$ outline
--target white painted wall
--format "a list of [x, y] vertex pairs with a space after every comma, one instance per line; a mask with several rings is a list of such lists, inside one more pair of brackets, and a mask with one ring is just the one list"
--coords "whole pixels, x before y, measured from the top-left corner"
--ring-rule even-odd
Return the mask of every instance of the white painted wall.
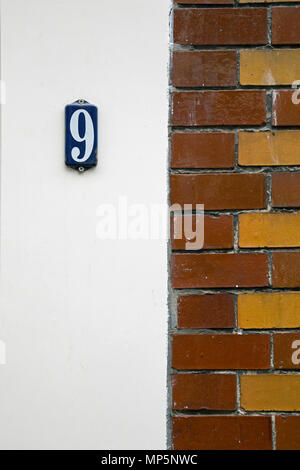
[[[6, 342], [7, 364], [0, 366], [0, 446], [4, 449], [140, 449], [165, 448], [167, 325], [167, 258], [166, 241], [99, 240], [96, 235], [97, 207], [102, 203], [116, 203], [120, 195], [127, 196], [130, 203], [166, 203], [167, 129], [168, 0], [1, 0], [1, 55], [2, 79], [6, 81], [7, 103], [2, 107], [1, 152], [1, 285], [0, 338]], [[99, 106], [99, 166], [81, 175], [64, 167], [64, 105], [82, 97]]]

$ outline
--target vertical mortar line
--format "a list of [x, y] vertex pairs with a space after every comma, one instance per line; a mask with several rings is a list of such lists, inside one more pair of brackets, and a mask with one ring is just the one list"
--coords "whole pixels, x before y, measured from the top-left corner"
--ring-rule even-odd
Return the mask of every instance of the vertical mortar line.
[[271, 173], [270, 171], [266, 173], [266, 204], [268, 212], [270, 212], [272, 208], [272, 171]]
[[[237, 214], [233, 214], [234, 234], [234, 252], [238, 252], [239, 246], [238, 248], [239, 236], [239, 226], [238, 222], [239, 218]], [[234, 171], [238, 170], [239, 166], [238, 162], [239, 142], [239, 134], [237, 129], [235, 132], [235, 164]]]
[[237, 129], [235, 132], [235, 146], [234, 150], [235, 154], [235, 165], [234, 169], [237, 170], [239, 167], [238, 159], [239, 143], [239, 133]]
[[268, 252], [268, 277], [269, 287], [272, 288], [272, 274], [273, 276], [272, 270], [273, 272], [272, 265], [273, 267], [272, 258], [272, 251]]
[[266, 91], [266, 126], [271, 132], [272, 130], [272, 103], [273, 95], [273, 91], [272, 89]]
[[271, 354], [270, 360], [271, 368], [274, 372], [274, 334], [273, 330], [270, 334], [270, 356]]
[[[272, 175], [271, 173], [267, 173], [266, 178], [266, 204], [268, 212], [270, 212], [272, 208]], [[270, 250], [267, 252], [268, 256], [268, 287], [272, 289], [272, 251]], [[274, 369], [274, 347], [273, 343], [274, 339], [273, 336], [273, 332], [271, 332], [270, 335], [270, 361], [271, 369]], [[273, 444], [273, 448], [274, 446], [274, 439], [273, 435], [274, 433], [272, 430]], [[272, 417], [272, 427], [273, 425], [273, 415]]]
[[234, 327], [235, 332], [238, 332], [238, 315], [237, 308], [238, 296], [237, 294], [233, 294], [234, 296], [234, 308], [235, 324], [235, 329]]
[[236, 398], [237, 398], [236, 404], [237, 408], [237, 414], [240, 415], [244, 414], [242, 410], [241, 409], [241, 395], [240, 382], [241, 382], [240, 378], [240, 374], [238, 371], [236, 375], [237, 385], [237, 394]]
[[267, 9], [267, 43], [269, 47], [272, 47], [272, 6], [269, 5]]
[[[236, 214], [234, 214], [234, 251], [236, 254], [239, 250], [239, 216]], [[241, 413], [240, 386], [240, 374], [238, 370], [236, 373], [236, 406], [237, 414], [240, 415]], [[239, 129], [236, 129], [235, 134], [235, 166], [234, 170], [238, 172], [239, 166]], [[236, 50], [236, 89], [240, 89], [240, 51], [238, 47]], [[235, 325], [235, 334], [242, 334], [239, 330], [238, 323], [238, 294], [234, 294], [234, 303]], [[239, 4], [238, 0], [234, 0], [234, 8], [238, 8]]]
[[[267, 209], [269, 213], [272, 209], [272, 173], [269, 172], [266, 177], [266, 195]], [[267, 91], [267, 125], [271, 131], [272, 129], [272, 103], [273, 91]], [[268, 35], [268, 46], [272, 49], [272, 6], [269, 5], [267, 11]], [[274, 334], [272, 331], [270, 334], [270, 359], [271, 369], [274, 370]], [[269, 288], [272, 288], [272, 253], [271, 249], [268, 253], [268, 276]], [[271, 415], [272, 431], [272, 449], [276, 451], [276, 431], [275, 416], [274, 414]]]
[[235, 214], [233, 217], [234, 221], [234, 252], [238, 252], [239, 250], [239, 216]]
[[[272, 173], [268, 173], [266, 179], [267, 177], [266, 185], [267, 209], [269, 213], [272, 208]], [[267, 95], [267, 124], [271, 130], [272, 128], [272, 98], [273, 92], [268, 90]], [[268, 46], [272, 49], [272, 8], [273, 7], [269, 6], [267, 11], [268, 33]], [[272, 253], [273, 252], [269, 251], [268, 256], [268, 277], [269, 287], [272, 288]], [[270, 335], [270, 359], [271, 369], [274, 369], [274, 342], [273, 331]], [[274, 451], [276, 448], [276, 440], [275, 417], [273, 413], [271, 417], [272, 427], [272, 447]]]
[[236, 49], [236, 87], [239, 88], [240, 88], [240, 50], [238, 49]]
[[[236, 254], [239, 250], [239, 214], [234, 214], [233, 218], [234, 228], [234, 251]], [[240, 385], [240, 374], [238, 370], [236, 373], [236, 411], [238, 415], [242, 414], [241, 410]], [[236, 334], [243, 334], [239, 329], [238, 322], [238, 294], [234, 294], [234, 304], [235, 326], [235, 330]], [[235, 172], [239, 167], [238, 159], [239, 145], [239, 132], [240, 131], [236, 130], [235, 135]], [[237, 78], [236, 76], [237, 88], [241, 87], [240, 86], [239, 73], [239, 65], [240, 61], [239, 50], [236, 51], [237, 57]]]
[[[240, 384], [241, 380], [240, 375], [240, 371], [236, 371], [236, 385], [237, 389], [236, 400], [237, 414], [244, 414], [241, 409], [241, 388], [240, 390], [241, 385]], [[238, 320], [238, 293], [234, 295], [234, 303], [235, 323], [235, 333], [239, 335], [243, 335], [243, 329], [242, 331], [239, 327]], [[237, 350], [237, 354], [239, 353]]]
[[276, 450], [276, 418], [275, 414], [272, 414], [271, 418], [272, 426], [272, 449], [275, 450]]
[[[243, 414], [241, 410], [241, 401], [240, 396], [241, 398], [240, 385], [240, 372], [236, 370], [236, 410], [237, 414]], [[235, 328], [234, 330], [236, 334], [242, 334], [242, 331], [239, 329], [238, 324], [238, 294], [233, 294], [234, 296], [234, 306], [235, 324]]]

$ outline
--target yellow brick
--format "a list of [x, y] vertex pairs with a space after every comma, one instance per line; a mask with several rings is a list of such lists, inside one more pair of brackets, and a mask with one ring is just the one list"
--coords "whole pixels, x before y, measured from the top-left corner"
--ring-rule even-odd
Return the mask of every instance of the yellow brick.
[[300, 246], [300, 213], [247, 213], [239, 215], [239, 247], [296, 247]]
[[300, 293], [255, 293], [253, 294], [242, 294], [238, 296], [238, 324], [240, 328], [247, 329], [260, 329], [283, 328], [296, 328], [300, 327]]
[[277, 374], [271, 375], [264, 375], [254, 375], [248, 376], [246, 375], [241, 377], [241, 405], [245, 410], [252, 411], [269, 411], [273, 410], [282, 411], [300, 411], [300, 375], [281, 375]]
[[294, 49], [285, 49], [283, 50], [272, 50], [268, 51], [264, 50], [242, 50], [240, 53], [240, 81], [242, 85], [264, 85], [268, 86], [277, 85], [291, 85], [294, 81], [299, 79], [300, 75], [300, 50]]
[[291, 165], [300, 165], [300, 131], [295, 131], [260, 132], [239, 132], [239, 164], [249, 166], [268, 166]]

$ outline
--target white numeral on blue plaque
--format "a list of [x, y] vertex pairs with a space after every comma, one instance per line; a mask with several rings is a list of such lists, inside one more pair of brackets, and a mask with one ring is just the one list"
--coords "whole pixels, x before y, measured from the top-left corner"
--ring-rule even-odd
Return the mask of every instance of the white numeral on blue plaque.
[[97, 165], [98, 131], [98, 111], [96, 106], [91, 104], [86, 101], [81, 99], [65, 107], [65, 122], [66, 126], [65, 149], [65, 161], [66, 165], [80, 171], [81, 172]]
[[[85, 142], [85, 152], [83, 156], [80, 156], [80, 149], [77, 147], [73, 147], [71, 153], [73, 160], [77, 162], [85, 162], [90, 156], [92, 152], [94, 144], [94, 132], [93, 123], [90, 114], [85, 110], [78, 110], [73, 113], [71, 118], [70, 125], [70, 129], [72, 137], [78, 142]], [[83, 137], [80, 137], [79, 132], [79, 118], [81, 114], [85, 116], [85, 133]]]

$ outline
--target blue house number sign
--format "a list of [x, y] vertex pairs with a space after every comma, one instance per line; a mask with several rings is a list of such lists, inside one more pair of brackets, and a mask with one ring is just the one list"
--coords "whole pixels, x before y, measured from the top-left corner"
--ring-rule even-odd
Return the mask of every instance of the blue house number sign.
[[65, 143], [65, 161], [66, 165], [82, 172], [97, 165], [98, 130], [98, 112], [97, 107], [84, 100], [79, 100], [65, 107], [65, 113], [66, 134]]

